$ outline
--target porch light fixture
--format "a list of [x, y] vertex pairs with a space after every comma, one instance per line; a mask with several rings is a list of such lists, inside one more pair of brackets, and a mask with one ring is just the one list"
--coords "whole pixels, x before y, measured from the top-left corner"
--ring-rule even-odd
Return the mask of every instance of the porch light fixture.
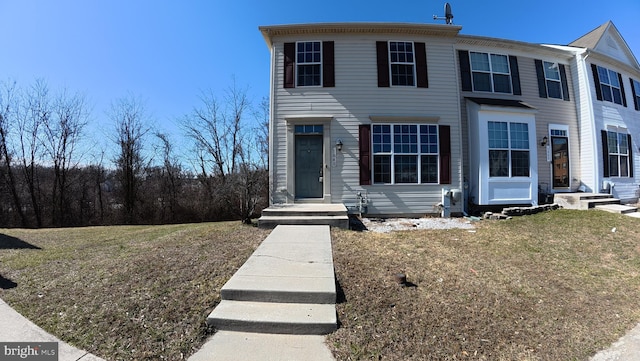
[[540, 144], [543, 147], [547, 145], [548, 141], [547, 135], [546, 137], [545, 135], [542, 139], [542, 140]]
[[335, 146], [337, 150], [338, 151], [342, 151], [343, 143], [341, 139], [337, 139]]

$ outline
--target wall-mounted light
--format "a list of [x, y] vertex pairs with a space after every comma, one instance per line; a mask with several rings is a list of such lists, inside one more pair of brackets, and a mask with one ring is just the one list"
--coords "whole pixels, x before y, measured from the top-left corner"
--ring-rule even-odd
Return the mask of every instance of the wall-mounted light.
[[342, 151], [343, 145], [343, 143], [341, 139], [337, 139], [335, 146], [337, 150], [338, 151]]
[[540, 144], [543, 147], [547, 145], [548, 141], [547, 135], [546, 137], [545, 135], [542, 139], [542, 140]]

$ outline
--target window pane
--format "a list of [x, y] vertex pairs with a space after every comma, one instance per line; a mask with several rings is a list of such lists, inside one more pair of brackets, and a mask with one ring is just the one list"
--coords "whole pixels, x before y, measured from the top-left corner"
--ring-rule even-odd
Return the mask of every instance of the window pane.
[[547, 80], [546, 85], [547, 83], [547, 91], [548, 97], [553, 98], [562, 99], [561, 84], [561, 83], [557, 81]]
[[391, 156], [387, 155], [374, 155], [374, 183], [391, 183]]
[[509, 74], [509, 69], [508, 60], [507, 56], [503, 55], [501, 55], [491, 54], [491, 63], [492, 71], [495, 72]]
[[417, 157], [412, 155], [396, 155], [394, 159], [394, 166], [395, 178], [394, 176], [395, 183], [417, 183]]
[[509, 177], [508, 168], [508, 150], [489, 150], [489, 163], [490, 177]]
[[320, 77], [321, 67], [318, 63], [318, 65], [298, 65], [297, 70], [298, 68], [298, 75], [297, 80], [299, 86], [317, 86], [321, 85], [320, 82]]
[[516, 149], [529, 149], [529, 143], [528, 124], [524, 123], [511, 123], [510, 126], [511, 144], [511, 148]]
[[420, 135], [421, 153], [426, 154], [431, 153], [436, 155], [438, 151], [437, 134], [437, 126], [433, 125], [420, 125]]
[[617, 88], [621, 87], [620, 86], [619, 80], [618, 77], [618, 73], [613, 71], [609, 70], [609, 83], [613, 86]]
[[494, 84], [494, 91], [496, 92], [507, 93], [511, 93], [511, 83], [510, 76], [508, 75], [497, 74], [493, 74]]
[[608, 132], [607, 134], [608, 152], [611, 154], [617, 154], [618, 152], [618, 137], [616, 132]]
[[608, 70], [602, 67], [598, 66], [597, 68], [600, 82], [606, 84], [610, 84]]
[[544, 62], [544, 70], [545, 78], [547, 79], [556, 80], [560, 81], [560, 77], [558, 67], [556, 63]]
[[492, 91], [491, 84], [491, 75], [488, 73], [481, 73], [473, 72], [473, 85], [474, 91], [488, 91], [488, 92]]
[[530, 163], [529, 160], [529, 151], [512, 151], [511, 158], [512, 176], [519, 176], [528, 177], [530, 173], [529, 172]]
[[414, 69], [413, 65], [399, 64], [392, 64], [391, 69], [392, 85], [401, 86], [414, 86]]
[[438, 155], [422, 155], [421, 158], [421, 183], [438, 183]]
[[618, 104], [622, 104], [622, 97], [620, 89], [616, 88], [612, 88], [613, 96], [613, 102]]
[[625, 156], [620, 156], [620, 176], [623, 177], [628, 177], [629, 175], [629, 167], [628, 160], [629, 162], [629, 157]]
[[417, 125], [394, 125], [394, 153], [417, 153]]
[[507, 122], [488, 122], [488, 130], [489, 148], [508, 148], [508, 141]]
[[603, 97], [604, 100], [607, 101], [611, 102], [613, 101], [613, 97], [611, 91], [611, 87], [607, 85], [603, 84], [601, 84], [601, 89]]
[[618, 162], [619, 158], [617, 155], [610, 155], [609, 158], [609, 164], [610, 176], [618, 176], [619, 174]]
[[470, 55], [471, 62], [471, 66], [472, 70], [485, 71], [490, 71], [489, 61], [488, 54], [486, 53], [479, 53], [471, 52]]
[[627, 134], [623, 133], [618, 133], [618, 137], [619, 151], [620, 154], [628, 154], [628, 141]]
[[391, 127], [388, 125], [373, 125], [373, 145], [374, 153], [387, 152], [391, 152]]

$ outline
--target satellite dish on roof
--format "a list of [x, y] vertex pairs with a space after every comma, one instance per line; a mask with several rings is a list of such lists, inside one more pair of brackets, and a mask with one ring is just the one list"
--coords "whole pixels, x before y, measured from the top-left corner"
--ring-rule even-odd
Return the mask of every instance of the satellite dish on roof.
[[448, 3], [449, 2], [445, 3], [444, 8], [445, 16], [443, 17], [439, 17], [436, 15], [432, 16], [434, 20], [445, 20], [446, 24], [453, 24], [452, 20], [454, 16], [453, 16], [450, 4]]

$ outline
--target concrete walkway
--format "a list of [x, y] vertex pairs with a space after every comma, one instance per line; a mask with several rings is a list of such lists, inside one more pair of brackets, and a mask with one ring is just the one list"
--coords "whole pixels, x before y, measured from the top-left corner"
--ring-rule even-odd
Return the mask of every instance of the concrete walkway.
[[208, 317], [207, 322], [218, 330], [197, 353], [192, 356], [188, 361], [229, 360], [307, 360], [328, 361], [334, 359], [324, 342], [324, 335], [332, 332], [338, 327], [335, 307], [336, 295], [335, 278], [329, 225], [278, 225], [243, 265], [221, 289], [221, 301]]
[[58, 349], [59, 361], [104, 361], [103, 359], [87, 352], [76, 348], [60, 340], [42, 329], [27, 319], [17, 312], [2, 300], [0, 298], [0, 318], [1, 322], [0, 333], [0, 342], [58, 342]]

